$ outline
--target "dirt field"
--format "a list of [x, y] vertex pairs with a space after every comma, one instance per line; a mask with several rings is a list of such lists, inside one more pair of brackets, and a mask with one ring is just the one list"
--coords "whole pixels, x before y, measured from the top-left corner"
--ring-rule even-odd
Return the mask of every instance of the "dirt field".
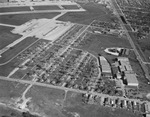
[[110, 22], [114, 20], [114, 17], [108, 9], [104, 6], [99, 4], [93, 3], [86, 3], [88, 4], [84, 4], [80, 5], [83, 6], [81, 7], [88, 11], [84, 12], [77, 12], [75, 13], [71, 12], [67, 13], [61, 17], [57, 19], [60, 20], [65, 21], [69, 21], [71, 22], [84, 24], [88, 25], [89, 24], [94, 20], [98, 20], [103, 21]]
[[25, 14], [10, 15], [6, 15], [0, 16], [0, 23], [3, 23], [16, 25], [20, 25], [30, 20], [35, 19], [46, 18], [50, 19], [58, 15], [59, 14], [61, 13], [56, 13], [58, 12], [54, 13], [39, 13]]
[[0, 49], [4, 48], [5, 47], [22, 36], [15, 34], [12, 34], [10, 31], [14, 28], [10, 27], [0, 26]]

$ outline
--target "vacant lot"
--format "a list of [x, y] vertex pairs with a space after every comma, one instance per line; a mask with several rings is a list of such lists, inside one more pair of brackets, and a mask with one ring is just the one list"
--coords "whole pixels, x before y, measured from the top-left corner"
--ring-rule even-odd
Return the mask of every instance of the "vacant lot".
[[90, 24], [93, 20], [97, 20], [109, 22], [113, 21], [115, 17], [112, 14], [105, 6], [99, 4], [93, 3], [89, 3], [81, 5], [83, 9], [84, 7], [84, 9], [88, 11], [82, 12], [71, 12], [67, 13], [61, 17], [57, 19], [59, 20], [66, 21], [70, 21], [76, 23], [86, 24]]
[[[8, 81], [0, 80], [0, 102], [7, 104], [13, 104], [17, 98], [21, 96], [24, 91], [24, 90], [28, 87], [24, 85], [26, 84], [19, 84], [16, 82], [12, 82]], [[23, 117], [20, 112], [4, 106], [0, 105], [0, 117]], [[18, 85], [16, 88], [17, 83]]]
[[47, 6], [49, 5], [45, 6], [33, 6], [34, 8], [34, 10], [60, 10], [60, 9], [57, 5], [53, 5]]
[[46, 18], [50, 19], [58, 15], [59, 14], [61, 13], [56, 12], [54, 13], [39, 13], [25, 14], [20, 14], [10, 15], [6, 15], [0, 16], [0, 23], [12, 24], [15, 25], [20, 25], [30, 20], [35, 19]]
[[4, 48], [5, 47], [22, 36], [15, 34], [14, 34], [10, 32], [13, 28], [11, 27], [0, 26], [0, 49]]
[[49, 117], [65, 117], [61, 112], [61, 110], [62, 106], [61, 106], [64, 96], [64, 91], [62, 90], [55, 89], [46, 87], [34, 86], [33, 86], [27, 94], [26, 96], [28, 97], [32, 97], [32, 100], [30, 104], [29, 105], [31, 111], [35, 111], [36, 112], [41, 113], [41, 115], [47, 115]]
[[30, 8], [28, 7], [3, 7], [5, 8], [0, 8], [0, 12], [13, 12], [26, 11], [30, 11]]
[[[21, 96], [24, 91], [25, 90], [27, 86], [24, 85], [26, 84], [19, 84], [16, 82], [12, 82], [8, 81], [0, 80], [0, 102], [10, 103], [14, 101], [13, 99], [15, 99]], [[18, 85], [16, 88], [17, 83]]]
[[76, 113], [80, 115], [80, 117], [143, 117], [130, 111], [125, 110], [123, 109], [119, 109], [113, 110], [110, 108], [98, 105], [94, 105], [90, 104], [88, 105], [82, 102], [82, 96], [81, 94], [77, 94], [75, 93], [69, 92], [67, 96], [66, 104], [63, 112], [66, 116], [67, 117], [74, 117], [73, 115]]
[[76, 5], [63, 5], [61, 6], [65, 9], [78, 9], [80, 8]]

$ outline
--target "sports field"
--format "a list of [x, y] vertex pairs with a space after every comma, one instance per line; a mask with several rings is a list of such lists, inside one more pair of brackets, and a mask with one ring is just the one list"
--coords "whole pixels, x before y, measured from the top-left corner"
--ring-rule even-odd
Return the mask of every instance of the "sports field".
[[47, 6], [49, 5], [45, 5], [43, 6], [33, 6], [34, 10], [60, 10], [60, 9], [57, 5], [53, 5]]
[[11, 33], [10, 31], [14, 29], [11, 27], [0, 26], [0, 49], [1, 49], [5, 47], [16, 40], [21, 37], [20, 35]]
[[29, 7], [25, 7], [21, 6], [23, 7], [6, 7], [0, 8], [0, 12], [13, 12], [26, 11], [30, 11], [30, 8]]
[[81, 4], [81, 7], [87, 11], [83, 12], [71, 12], [67, 13], [61, 17], [59, 18], [58, 19], [58, 20], [65, 21], [70, 21], [74, 23], [89, 24], [94, 20], [98, 20], [103, 21], [110, 22], [115, 19], [114, 18], [114, 17], [108, 9], [103, 5], [98, 4], [94, 3], [89, 3], [85, 4]]
[[46, 18], [50, 19], [58, 15], [59, 14], [61, 13], [57, 12], [54, 12], [56, 13], [38, 13], [26, 14], [22, 14], [8, 15], [4, 15], [0, 16], [0, 23], [10, 24], [15, 25], [20, 25], [30, 20], [35, 19]]

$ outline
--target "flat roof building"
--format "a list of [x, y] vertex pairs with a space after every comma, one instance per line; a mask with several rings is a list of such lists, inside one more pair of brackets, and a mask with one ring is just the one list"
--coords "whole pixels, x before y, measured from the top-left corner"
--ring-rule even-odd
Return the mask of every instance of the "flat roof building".
[[110, 75], [108, 76], [112, 75], [111, 67], [109, 63], [108, 62], [105, 57], [101, 56], [99, 56], [99, 63], [101, 67], [102, 74], [105, 75], [107, 74], [107, 77], [109, 73]]
[[125, 78], [127, 81], [127, 85], [130, 86], [134, 86], [138, 87], [139, 84], [135, 74], [134, 73], [132, 74], [127, 74], [129, 73], [125, 74]]

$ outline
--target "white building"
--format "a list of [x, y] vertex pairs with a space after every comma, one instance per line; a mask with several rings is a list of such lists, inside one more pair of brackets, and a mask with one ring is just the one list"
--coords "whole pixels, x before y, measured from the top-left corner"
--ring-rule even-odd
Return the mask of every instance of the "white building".
[[135, 74], [125, 74], [125, 78], [127, 81], [127, 85], [130, 86], [134, 87], [138, 87], [139, 84]]
[[111, 67], [109, 63], [108, 62], [105, 57], [101, 56], [99, 56], [99, 62], [101, 69], [102, 75], [106, 76], [107, 77], [111, 77], [112, 75]]

